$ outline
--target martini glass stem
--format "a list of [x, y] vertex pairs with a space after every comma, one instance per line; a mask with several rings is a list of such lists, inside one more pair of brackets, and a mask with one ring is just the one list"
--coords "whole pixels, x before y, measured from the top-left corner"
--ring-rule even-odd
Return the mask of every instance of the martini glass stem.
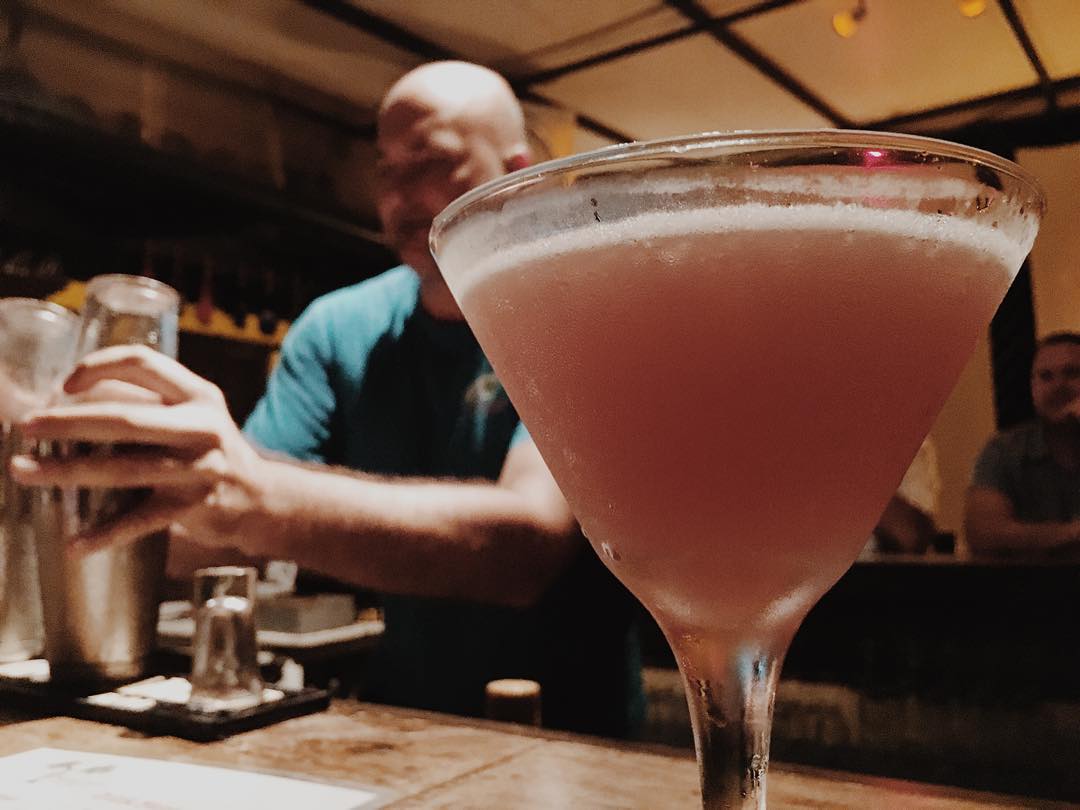
[[772, 650], [742, 646], [725, 655], [717, 656], [715, 650], [701, 644], [691, 644], [679, 658], [688, 698], [701, 779], [704, 810], [763, 810], [766, 806], [766, 780], [775, 689], [783, 655]]

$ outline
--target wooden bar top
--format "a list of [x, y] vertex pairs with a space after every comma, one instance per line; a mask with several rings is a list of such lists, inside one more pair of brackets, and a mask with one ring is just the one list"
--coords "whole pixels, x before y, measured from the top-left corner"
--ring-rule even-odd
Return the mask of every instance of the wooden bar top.
[[[389, 809], [473, 808], [688, 808], [700, 808], [695, 760], [686, 751], [550, 733], [532, 729], [341, 700], [325, 712], [296, 719], [213, 743], [194, 743], [171, 737], [148, 737], [120, 727], [62, 717], [39, 718], [0, 706], [0, 757], [39, 747], [48, 747], [171, 760], [297, 776], [377, 788], [387, 792]], [[774, 764], [769, 779], [769, 808], [863, 808], [947, 810], [1012, 807], [1065, 807], [1050, 803], [895, 780], [792, 767]]]

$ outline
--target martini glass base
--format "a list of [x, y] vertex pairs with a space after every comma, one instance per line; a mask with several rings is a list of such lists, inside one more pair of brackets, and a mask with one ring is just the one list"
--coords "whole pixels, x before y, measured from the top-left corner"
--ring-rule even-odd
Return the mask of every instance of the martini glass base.
[[707, 810], [764, 810], [766, 806], [766, 784], [769, 760], [769, 746], [775, 692], [783, 656], [767, 649], [743, 647], [728, 655], [727, 660], [717, 660], [711, 650], [693, 650], [690, 655], [678, 655], [689, 706], [700, 770], [703, 807]]

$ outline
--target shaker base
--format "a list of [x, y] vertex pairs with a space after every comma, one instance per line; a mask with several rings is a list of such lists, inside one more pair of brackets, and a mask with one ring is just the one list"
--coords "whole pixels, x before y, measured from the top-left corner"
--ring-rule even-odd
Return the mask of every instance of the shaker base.
[[135, 662], [122, 662], [100, 663], [49, 661], [50, 678], [51, 682], [74, 684], [105, 684], [136, 679], [142, 676], [147, 670], [147, 661], [142, 660]]

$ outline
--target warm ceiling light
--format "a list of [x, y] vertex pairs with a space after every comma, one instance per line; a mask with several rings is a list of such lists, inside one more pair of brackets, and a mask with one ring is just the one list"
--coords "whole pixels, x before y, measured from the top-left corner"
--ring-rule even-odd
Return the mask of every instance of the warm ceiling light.
[[866, 17], [867, 9], [865, 0], [858, 0], [855, 6], [850, 9], [839, 12], [832, 16], [832, 28], [837, 35], [843, 38], [852, 38], [857, 31], [859, 23]]
[[986, 9], [986, 0], [957, 0], [957, 6], [960, 13], [967, 18], [975, 18], [982, 14]]

